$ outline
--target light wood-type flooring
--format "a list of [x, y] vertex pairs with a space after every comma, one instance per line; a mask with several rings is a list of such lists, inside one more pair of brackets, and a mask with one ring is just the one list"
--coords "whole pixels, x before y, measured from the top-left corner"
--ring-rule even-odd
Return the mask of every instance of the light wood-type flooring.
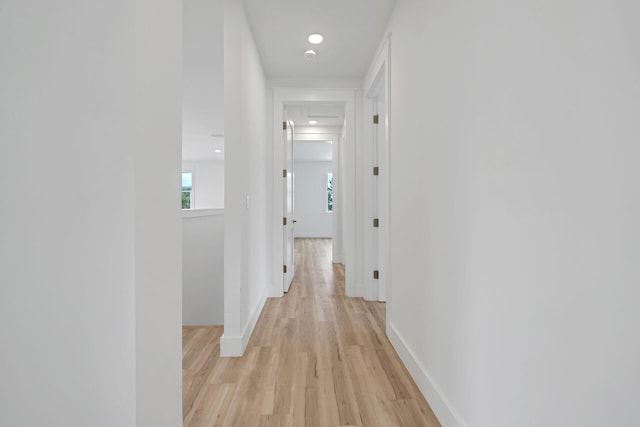
[[331, 263], [331, 239], [295, 239], [296, 273], [289, 292], [282, 298], [268, 299], [243, 357], [239, 358], [220, 358], [219, 342], [223, 327], [183, 327], [183, 411], [185, 427], [216, 426], [250, 427], [273, 426], [301, 427], [308, 426], [391, 426], [428, 427], [440, 425], [384, 333], [385, 303], [366, 302], [360, 298], [347, 298], [344, 291], [344, 273], [342, 265]]

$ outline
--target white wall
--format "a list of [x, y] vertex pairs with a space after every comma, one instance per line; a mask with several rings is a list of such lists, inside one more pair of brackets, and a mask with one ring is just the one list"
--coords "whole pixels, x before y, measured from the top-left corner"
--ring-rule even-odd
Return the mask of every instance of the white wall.
[[344, 146], [347, 140], [346, 127], [345, 125], [333, 144], [334, 187], [334, 223], [335, 235], [332, 244], [332, 250], [333, 262], [344, 263], [345, 257], [345, 235], [347, 234], [344, 229], [347, 222], [345, 213], [343, 207], [346, 206], [346, 196], [349, 192], [343, 191], [343, 186], [346, 181], [342, 178], [346, 176], [344, 154], [345, 156], [346, 150]]
[[332, 213], [327, 212], [327, 172], [332, 172], [332, 161], [321, 161], [296, 160], [294, 164], [294, 176], [295, 182], [294, 186], [295, 216], [297, 222], [294, 227], [294, 237], [332, 237]]
[[136, 20], [136, 132], [134, 180], [136, 186], [135, 206], [136, 348], [136, 426], [176, 426], [182, 421], [181, 274], [181, 216], [179, 199], [181, 168], [181, 68], [182, 2], [178, 0], [138, 0], [135, 10]]
[[271, 250], [271, 236], [267, 234], [271, 225], [272, 200], [271, 175], [267, 173], [266, 164], [272, 165], [272, 149], [266, 134], [266, 81], [258, 52], [241, 1], [227, 0], [225, 4], [225, 146], [225, 264], [224, 315], [225, 331], [221, 341], [221, 353], [226, 356], [237, 356], [242, 354], [265, 301], [269, 272], [267, 259]]
[[224, 161], [182, 161], [182, 171], [193, 173], [194, 197], [194, 209], [220, 209], [224, 208]]
[[573, 1], [503, 1], [467, 2], [400, 0], [391, 23], [391, 139], [390, 143], [391, 205], [391, 266], [388, 332], [445, 426], [501, 427], [522, 426], [631, 426], [640, 418], [640, 343], [637, 332], [640, 328], [640, 221], [640, 149], [637, 119], [640, 115], [640, 58], [637, 52], [639, 3], [615, 0]]
[[182, 313], [183, 325], [223, 325], [224, 319], [224, 210], [198, 210], [196, 211], [183, 211], [182, 226], [182, 277], [183, 281], [182, 294], [182, 300], [183, 308]]
[[183, 72], [182, 76], [183, 86], [183, 158], [193, 153], [215, 156], [212, 148], [222, 148], [224, 129], [224, 67], [223, 62], [224, 0], [183, 0]]
[[[0, 53], [4, 64], [0, 73], [0, 285], [0, 334], [4, 350], [0, 354], [0, 426], [174, 426], [181, 424], [180, 241], [179, 175], [180, 171], [180, 1], [92, 2], [70, 0], [21, 2], [9, 0], [2, 3], [0, 18]], [[150, 145], [154, 153], [152, 161], [148, 155]]]

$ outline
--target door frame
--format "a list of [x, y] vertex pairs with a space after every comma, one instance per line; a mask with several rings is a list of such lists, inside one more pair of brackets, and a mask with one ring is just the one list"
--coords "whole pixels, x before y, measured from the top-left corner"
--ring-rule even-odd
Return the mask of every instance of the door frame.
[[[342, 242], [337, 242], [342, 248], [345, 267], [345, 291], [348, 296], [361, 296], [362, 290], [356, 285], [355, 274], [355, 199], [356, 175], [356, 89], [332, 89], [310, 88], [273, 87], [273, 120], [272, 124], [273, 134], [273, 204], [274, 208], [272, 233], [273, 239], [271, 264], [272, 276], [269, 297], [283, 297], [283, 280], [284, 242], [282, 228], [283, 206], [284, 198], [282, 182], [284, 147], [282, 140], [282, 123], [284, 119], [284, 109], [286, 104], [317, 102], [326, 102], [341, 103], [345, 105], [345, 114], [344, 141], [339, 141], [338, 149], [334, 151], [334, 165], [338, 164], [338, 173], [341, 180], [339, 203], [335, 203], [338, 211], [333, 213], [340, 215], [342, 227]], [[332, 232], [336, 237], [336, 229]]]
[[[392, 219], [390, 215], [390, 205], [392, 198], [390, 191], [390, 179], [392, 172], [390, 165], [390, 143], [391, 139], [390, 122], [390, 76], [390, 54], [391, 34], [389, 33], [384, 40], [365, 78], [364, 90], [365, 100], [364, 105], [365, 125], [363, 130], [366, 141], [373, 141], [377, 131], [370, 118], [377, 113], [377, 104], [381, 94], [385, 97], [382, 102], [383, 115], [378, 119], [384, 126], [384, 132], [378, 135], [383, 139], [378, 154], [381, 165], [379, 177], [375, 178], [370, 173], [365, 180], [365, 196], [367, 200], [364, 206], [369, 218], [378, 217], [380, 226], [377, 230], [366, 224], [365, 237], [365, 279], [365, 299], [375, 301], [382, 300], [384, 292], [388, 305], [392, 302], [391, 272], [389, 258], [391, 251], [391, 244], [389, 232]], [[379, 179], [379, 192], [377, 205], [374, 209], [373, 179]], [[373, 166], [374, 158], [373, 147], [367, 151], [366, 156]], [[372, 270], [380, 270], [379, 279], [373, 279]], [[376, 248], [370, 243], [374, 243], [373, 233], [378, 233], [377, 238], [378, 244]], [[386, 323], [390, 322], [390, 310], [387, 310]], [[379, 259], [378, 265], [374, 265], [375, 258]]]
[[[341, 135], [339, 128], [335, 127], [320, 127], [308, 132], [300, 132], [295, 135], [294, 143], [302, 143], [312, 141], [331, 141], [332, 147], [332, 168], [334, 183], [340, 180], [339, 172], [340, 166], [339, 159], [339, 155]], [[332, 263], [343, 263], [342, 246], [340, 243], [342, 241], [339, 208], [335, 206], [332, 216]], [[338, 186], [334, 186], [333, 193], [334, 198], [338, 200], [340, 190]]]
[[[283, 264], [286, 268], [286, 272], [283, 272], [283, 292], [288, 292], [295, 274], [295, 252], [294, 231], [293, 229], [295, 221], [295, 189], [294, 178], [295, 174], [294, 161], [295, 130], [293, 122], [287, 118], [285, 113], [285, 119], [283, 122], [283, 136], [282, 140], [285, 147], [283, 151], [284, 155], [283, 159], [284, 167], [288, 171], [283, 175], [284, 181], [283, 186]], [[288, 191], [292, 200], [284, 196]], [[289, 203], [292, 207], [289, 213]], [[288, 251], [290, 251], [290, 260], [288, 257]], [[290, 242], [284, 242], [290, 239]], [[287, 150], [291, 150], [290, 154]]]

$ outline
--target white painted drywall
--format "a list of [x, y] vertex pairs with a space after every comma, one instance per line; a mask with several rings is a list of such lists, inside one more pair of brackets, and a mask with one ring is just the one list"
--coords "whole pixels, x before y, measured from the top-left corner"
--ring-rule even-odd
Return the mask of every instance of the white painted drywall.
[[0, 287], [0, 334], [4, 351], [0, 352], [0, 425], [23, 426], [48, 425], [81, 426], [175, 426], [181, 424], [180, 241], [179, 171], [180, 167], [180, 63], [181, 1], [92, 2], [67, 0], [61, 2], [8, 0], [2, 3], [0, 17], [0, 54], [4, 60], [0, 78]]
[[333, 236], [332, 249], [333, 262], [344, 263], [346, 246], [344, 237], [346, 233], [344, 229], [347, 222], [344, 208], [346, 201], [345, 195], [349, 193], [342, 189], [344, 182], [343, 177], [346, 175], [345, 170], [345, 163], [344, 156], [346, 152], [344, 145], [347, 141], [346, 134], [346, 126], [344, 126], [342, 131], [337, 137], [333, 145], [334, 196], [334, 220], [333, 224], [335, 235]]
[[136, 130], [134, 176], [135, 188], [135, 209], [136, 347], [136, 426], [178, 426], [182, 421], [182, 409], [181, 250], [181, 213], [178, 195], [180, 191], [181, 161], [181, 72], [182, 1], [178, 0], [138, 0], [135, 7], [136, 25], [136, 113], [135, 118]]
[[327, 172], [332, 171], [332, 161], [318, 161], [296, 160], [294, 164], [294, 175], [295, 183], [294, 188], [295, 216], [294, 237], [332, 238], [332, 213], [327, 212]]
[[574, 426], [590, 427], [635, 425], [640, 417], [640, 342], [637, 332], [640, 328], [640, 185], [640, 130], [640, 57], [637, 53], [639, 3], [618, 0], [572, 1], [494, 1], [474, 3], [400, 0], [391, 22], [391, 125], [390, 158], [391, 189], [389, 333], [445, 426], [493, 427]]
[[359, 87], [362, 85], [362, 81], [361, 77], [287, 77], [281, 77], [269, 76], [267, 82], [269, 87], [281, 87], [300, 88], [304, 89], [313, 88], [336, 89], [336, 88], [351, 89]]
[[271, 252], [269, 231], [272, 206], [271, 167], [267, 175], [267, 166], [273, 162], [271, 143], [266, 131], [266, 81], [258, 52], [241, 1], [227, 0], [225, 4], [225, 54], [224, 58], [225, 76], [225, 214], [224, 320], [225, 330], [221, 342], [221, 354], [228, 356], [238, 356], [242, 354], [264, 303], [270, 274], [267, 261]]
[[217, 156], [222, 158], [222, 154], [213, 153], [214, 148], [222, 149], [224, 145], [224, 75], [223, 55], [224, 17], [224, 0], [183, 0], [183, 71], [182, 75], [183, 87], [183, 159], [194, 160], [191, 156], [195, 154], [202, 160], [202, 156], [207, 156], [209, 161]]
[[220, 209], [224, 208], [224, 161], [193, 161], [195, 162], [182, 161], [182, 171], [193, 173], [194, 197], [195, 204], [194, 209]]
[[223, 325], [224, 319], [224, 210], [191, 210], [182, 212], [182, 277], [183, 281], [182, 294], [182, 313], [183, 325]]

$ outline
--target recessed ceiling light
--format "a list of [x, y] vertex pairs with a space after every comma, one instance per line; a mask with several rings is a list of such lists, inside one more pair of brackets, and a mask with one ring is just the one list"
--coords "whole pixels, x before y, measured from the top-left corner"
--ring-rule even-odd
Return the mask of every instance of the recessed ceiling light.
[[315, 33], [314, 34], [310, 34], [308, 37], [308, 41], [313, 44], [319, 44], [323, 42], [323, 37], [321, 34]]
[[304, 52], [304, 55], [305, 59], [310, 60], [308, 61], [314, 60], [317, 54], [316, 53], [314, 50], [308, 50]]
[[215, 149], [214, 152], [216, 153], [220, 153], [223, 152], [219, 149]]
[[310, 120], [307, 122], [311, 125], [313, 125], [317, 124], [317, 121], [316, 120]]

